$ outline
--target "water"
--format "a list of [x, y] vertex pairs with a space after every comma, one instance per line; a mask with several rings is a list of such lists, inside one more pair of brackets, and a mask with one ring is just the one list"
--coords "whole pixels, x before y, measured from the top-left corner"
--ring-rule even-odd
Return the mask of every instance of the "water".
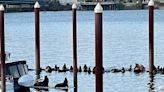
[[[132, 11], [126, 10], [124, 11], [103, 11], [103, 55], [103, 65], [105, 68], [114, 67], [128, 67], [137, 63], [143, 64], [148, 69], [148, 10], [134, 10]], [[72, 13], [73, 12], [68, 11], [57, 12], [41, 12], [40, 20], [41, 20], [40, 26], [41, 40], [41, 67], [45, 68], [48, 64], [53, 67], [56, 64], [61, 67], [62, 67], [65, 62], [68, 66], [72, 65], [72, 17]], [[12, 60], [18, 60], [25, 59], [30, 68], [34, 68], [35, 53], [34, 50], [34, 12], [25, 12], [23, 13], [5, 13], [5, 32], [6, 50], [11, 52], [11, 56]], [[78, 60], [78, 65], [82, 66], [85, 64], [92, 67], [95, 65], [95, 52], [94, 19], [94, 12], [90, 11], [78, 11], [77, 14], [77, 23]], [[119, 73], [116, 74], [112, 73], [106, 73], [103, 75], [104, 79], [104, 92], [146, 92], [150, 91], [148, 83], [150, 79], [148, 73], [139, 74], [137, 75], [132, 72], [126, 72], [125, 74]], [[164, 66], [163, 59], [164, 61], [164, 30], [163, 22], [164, 16], [164, 10], [155, 10], [155, 22], [154, 26], [155, 46], [155, 66], [159, 65]], [[79, 73], [78, 76], [78, 92], [95, 92], [95, 75], [91, 74]], [[73, 74], [69, 72], [65, 73], [59, 73], [53, 72], [50, 74], [43, 72], [42, 71], [41, 78], [48, 74], [48, 78], [51, 80], [49, 84], [50, 86], [54, 86], [55, 84], [63, 81], [66, 76], [69, 82], [69, 86], [73, 87]], [[158, 91], [159, 86], [163, 84], [164, 80], [163, 75], [157, 74], [154, 78], [154, 83], [155, 91]], [[64, 92], [62, 91], [51, 88], [48, 92]], [[68, 92], [73, 92], [73, 88], [70, 88]], [[34, 74], [32, 71], [30, 74]]]

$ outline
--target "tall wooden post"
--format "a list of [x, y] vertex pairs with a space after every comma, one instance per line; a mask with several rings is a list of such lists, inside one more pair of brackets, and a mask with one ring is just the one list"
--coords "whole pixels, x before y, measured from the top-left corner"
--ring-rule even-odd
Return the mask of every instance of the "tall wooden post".
[[77, 9], [76, 4], [73, 4], [72, 7], [72, 17], [73, 25], [72, 23], [73, 29], [73, 71], [74, 73], [77, 72], [77, 38], [76, 25], [76, 7]]
[[102, 72], [103, 66], [103, 28], [102, 15], [103, 9], [101, 5], [99, 4], [101, 3], [98, 3], [95, 8], [94, 10], [95, 14], [95, 43], [96, 41], [95, 45], [95, 49], [96, 55], [95, 53], [96, 59], [96, 92], [103, 92], [103, 70]]
[[154, 1], [152, 0], [150, 0], [148, 4], [149, 10], [149, 72], [152, 73], [153, 73], [154, 67]]
[[39, 23], [40, 23], [39, 19], [40, 15], [39, 17], [40, 6], [38, 2], [36, 2], [34, 6], [35, 16], [35, 63], [36, 67], [35, 65], [36, 70], [36, 74], [37, 76], [40, 72], [40, 27]]
[[76, 27], [77, 29], [76, 24], [76, 12], [77, 8], [76, 4], [73, 4], [72, 7], [72, 22], [73, 20], [72, 24], [73, 22], [72, 26], [73, 32], [72, 30], [73, 34], [73, 66], [74, 80], [74, 87], [75, 87], [74, 91], [78, 90], [77, 89], [77, 36]]
[[1, 67], [1, 92], [6, 92], [6, 84], [5, 81], [6, 83], [5, 77], [5, 73], [6, 75], [5, 70], [5, 43], [4, 28], [4, 7], [1, 3], [0, 8], [0, 53]]

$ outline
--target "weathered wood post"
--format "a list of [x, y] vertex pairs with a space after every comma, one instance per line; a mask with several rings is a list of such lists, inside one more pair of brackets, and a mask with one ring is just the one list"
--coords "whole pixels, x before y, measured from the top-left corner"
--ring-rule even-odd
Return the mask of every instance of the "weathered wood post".
[[36, 74], [37, 76], [40, 72], [40, 27], [39, 22], [40, 24], [39, 16], [40, 18], [39, 14], [40, 10], [40, 6], [38, 2], [36, 2], [34, 6], [35, 16], [35, 62]]
[[6, 87], [5, 72], [5, 43], [4, 28], [4, 7], [1, 3], [0, 8], [0, 53], [1, 67], [1, 92], [6, 92]]
[[73, 29], [72, 27], [73, 31], [72, 30], [73, 34], [73, 66], [74, 80], [74, 87], [75, 87], [74, 91], [78, 90], [77, 89], [77, 38], [76, 25], [76, 12], [77, 8], [76, 4], [73, 4], [72, 7], [72, 18], [73, 24], [72, 25]]
[[96, 52], [95, 54], [96, 58], [95, 56], [96, 62], [96, 92], [103, 92], [103, 70], [102, 72], [103, 66], [103, 37], [102, 39], [103, 34], [103, 30], [102, 15], [103, 9], [101, 5], [99, 4], [101, 3], [98, 3], [95, 8], [94, 10], [95, 14], [95, 52]]
[[153, 73], [154, 65], [154, 1], [152, 0], [150, 0], [148, 4], [149, 10], [149, 73]]

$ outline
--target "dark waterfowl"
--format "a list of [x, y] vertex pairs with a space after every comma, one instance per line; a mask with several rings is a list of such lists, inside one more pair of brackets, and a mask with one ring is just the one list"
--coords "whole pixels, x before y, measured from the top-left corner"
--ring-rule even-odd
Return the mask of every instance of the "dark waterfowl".
[[48, 86], [49, 80], [47, 76], [45, 76], [43, 81], [42, 82], [38, 82], [38, 81], [33, 85], [35, 86]]
[[68, 81], [66, 77], [63, 83], [56, 84], [55, 87], [56, 88], [67, 90], [68, 88]]
[[82, 69], [80, 65], [78, 71], [78, 72], [82, 72]]
[[51, 73], [53, 69], [49, 66], [48, 65], [45, 69], [45, 71]]

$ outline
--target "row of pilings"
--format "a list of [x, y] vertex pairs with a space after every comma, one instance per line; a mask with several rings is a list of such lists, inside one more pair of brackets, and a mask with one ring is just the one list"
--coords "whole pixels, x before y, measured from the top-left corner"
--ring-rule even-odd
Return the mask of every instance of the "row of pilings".
[[[103, 9], [100, 4], [99, 2], [94, 9], [95, 15], [95, 54], [96, 62], [95, 60], [96, 66], [96, 92], [103, 92], [103, 77], [102, 73], [103, 63], [103, 34]], [[6, 92], [6, 88], [5, 71], [6, 73], [5, 66], [5, 49], [4, 24], [4, 9], [3, 5], [0, 5], [0, 52], [1, 58], [0, 56], [1, 64], [1, 90], [2, 92]], [[152, 75], [154, 68], [154, 38], [153, 34], [154, 24], [154, 1], [152, 0], [150, 0], [148, 5], [149, 7], [149, 73], [151, 73]], [[35, 66], [36, 74], [39, 74], [41, 69], [40, 68], [40, 21], [39, 16], [40, 6], [38, 2], [36, 2], [34, 6], [35, 16]], [[77, 9], [76, 4], [73, 4], [72, 7], [72, 23], [73, 43], [73, 70], [74, 75], [73, 77], [75, 81], [74, 82], [74, 86], [76, 91], [77, 89], [77, 47], [76, 24], [76, 11]]]

